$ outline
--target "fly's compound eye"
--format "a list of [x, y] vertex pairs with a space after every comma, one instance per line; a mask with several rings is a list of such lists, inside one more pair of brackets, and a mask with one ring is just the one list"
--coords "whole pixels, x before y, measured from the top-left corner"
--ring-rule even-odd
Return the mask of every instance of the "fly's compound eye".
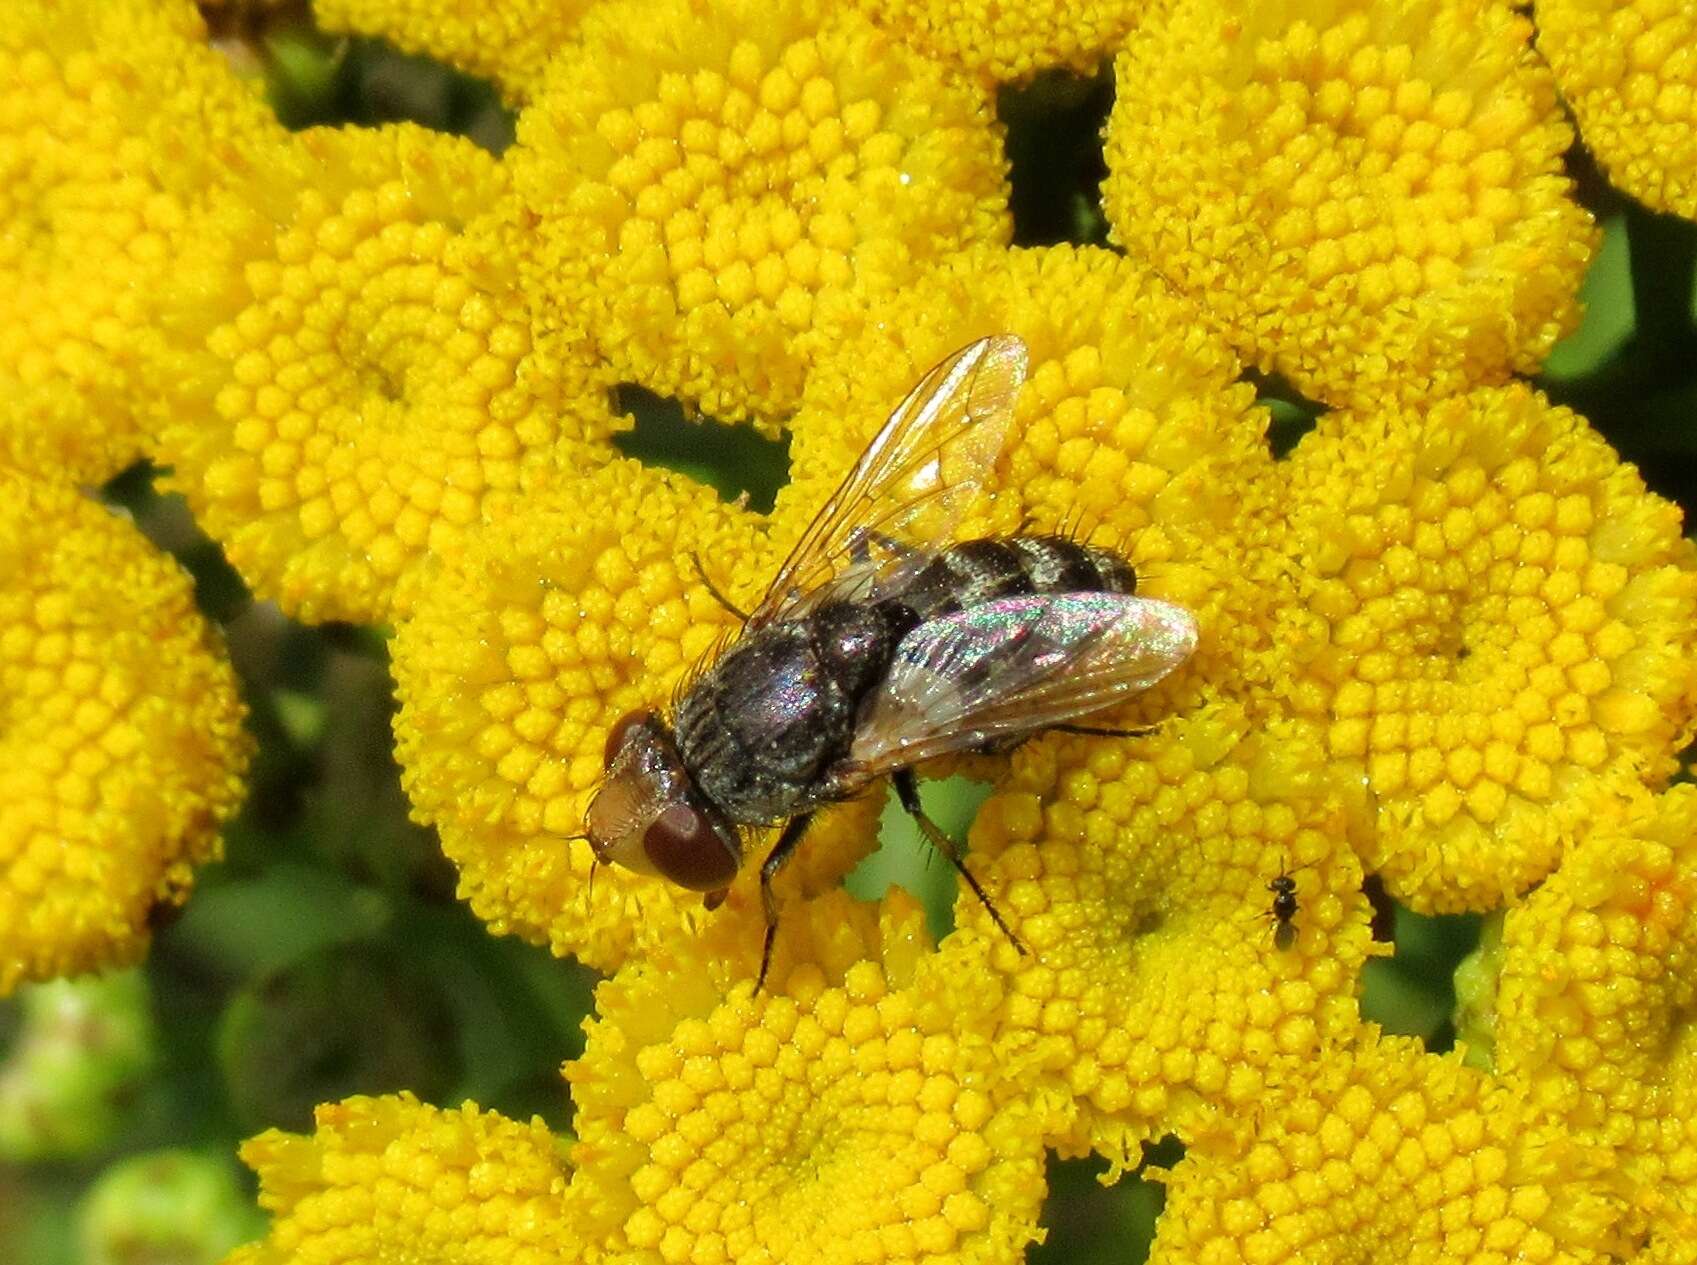
[[604, 765], [609, 769], [625, 742], [630, 730], [653, 719], [654, 712], [644, 709], [639, 709], [627, 713], [618, 720], [608, 732], [604, 749]]
[[643, 849], [659, 874], [679, 885], [695, 891], [712, 891], [729, 885], [737, 873], [739, 857], [699, 811], [687, 803], [672, 803], [650, 823], [643, 836]]

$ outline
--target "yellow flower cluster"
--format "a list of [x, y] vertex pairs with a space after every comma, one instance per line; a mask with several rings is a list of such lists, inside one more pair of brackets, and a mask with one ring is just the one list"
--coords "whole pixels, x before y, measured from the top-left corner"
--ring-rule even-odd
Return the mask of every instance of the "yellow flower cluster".
[[1548, 60], [1564, 99], [1573, 112], [1587, 144], [1616, 185], [1653, 208], [1697, 220], [1697, 8], [1677, 0], [1540, 0], [1535, 5], [1539, 52]]
[[400, 582], [424, 555], [450, 547], [468, 528], [500, 513], [524, 487], [610, 455], [603, 442], [614, 424], [606, 393], [613, 381], [584, 347], [555, 339], [546, 353], [535, 346], [508, 259], [463, 229], [505, 193], [505, 169], [469, 142], [405, 124], [371, 131], [319, 130], [303, 134], [264, 171], [224, 189], [207, 210], [202, 235], [182, 260], [176, 343], [185, 350], [163, 362], [177, 406], [160, 433], [159, 450], [204, 526], [255, 590], [302, 618], [381, 622], [390, 616]]
[[1527, 1100], [1453, 1059], [1427, 1055], [1415, 1040], [1367, 1036], [1352, 1052], [1331, 1057], [1277, 1086], [1248, 1112], [1215, 1120], [1166, 1179], [1168, 1194], [1149, 1258], [1151, 1265], [1252, 1265], [1290, 1261], [1337, 1263], [1396, 1259], [1444, 1265], [1492, 1265], [1505, 1261], [1603, 1265], [1624, 1259], [1629, 1244], [1616, 1232], [1622, 1210], [1595, 1155], [1539, 1119]]
[[[956, 906], [958, 933], [943, 952], [988, 957], [953, 973], [1002, 976], [1007, 996], [999, 1011], [998, 1050], [1029, 1085], [1072, 1104], [1077, 1118], [1059, 1132], [1064, 1148], [1091, 1148], [1135, 1166], [1138, 1143], [1174, 1131], [1185, 1137], [1214, 1111], [1247, 1111], [1263, 1094], [1273, 1069], [1306, 1059], [1355, 1031], [1360, 968], [1372, 949], [1360, 865], [1351, 848], [1367, 828], [1359, 798], [1330, 782], [1318, 743], [1288, 722], [1251, 732], [1240, 710], [1217, 707], [1165, 722], [1156, 736], [1138, 741], [1049, 740], [1030, 743], [1015, 756], [1012, 773], [981, 810], [971, 838], [972, 870], [1030, 954], [1017, 954], [964, 888]], [[1282, 873], [1294, 878], [1299, 904], [1289, 948], [1276, 948], [1268, 883]]]
[[916, 55], [852, 10], [813, 0], [613, 0], [586, 14], [579, 39], [554, 58], [542, 89], [518, 121], [518, 142], [508, 158], [526, 218], [525, 284], [549, 320], [574, 329], [584, 324], [622, 377], [728, 420], [750, 417], [773, 428], [795, 404], [811, 353], [830, 344], [828, 322], [860, 293], [875, 293], [911, 281], [921, 266], [973, 242], [1005, 242], [1010, 231], [1001, 143], [989, 92]]
[[996, 80], [1019, 80], [1048, 69], [1064, 69], [1090, 75], [1139, 19], [1146, 6], [1125, 0], [1030, 0], [1015, 5], [984, 0], [854, 0], [858, 7], [891, 33], [941, 59], [956, 62], [978, 76]]
[[260, 1204], [274, 1215], [269, 1238], [234, 1252], [226, 1265], [370, 1265], [377, 1262], [428, 1261], [448, 1265], [552, 1265], [578, 1259], [576, 1228], [563, 1209], [567, 1171], [555, 1139], [538, 1119], [525, 1126], [467, 1104], [451, 1111], [423, 1104], [410, 1094], [379, 1098], [357, 1098], [316, 1109], [316, 1133], [303, 1137], [272, 1130], [246, 1143], [241, 1155], [260, 1177]]
[[1697, 1220], [1697, 1057], [1683, 1017], [1697, 988], [1697, 788], [1683, 784], [1658, 797], [1638, 796], [1595, 822], [1547, 883], [1504, 916], [1495, 985], [1491, 1059], [1498, 1078], [1520, 1089], [1546, 1117], [1564, 1123], [1578, 1138], [1609, 1150], [1637, 1191], [1645, 1192], [1655, 1259], [1673, 1259], [1668, 1249], [1696, 1247], [1689, 1234]]
[[139, 958], [147, 945], [149, 915], [155, 905], [184, 900], [196, 865], [218, 855], [218, 828], [241, 801], [241, 774], [250, 750], [233, 675], [195, 609], [189, 579], [124, 521], [67, 487], [0, 472], [0, 912], [0, 996], [23, 980], [75, 973]]
[[1342, 0], [1317, 7], [1295, 1], [1179, 0], [1140, 23], [1115, 64], [1120, 89], [1108, 127], [1104, 205], [1115, 239], [1191, 295], [1246, 360], [1285, 375], [1305, 394], [1332, 404], [1421, 399], [1534, 370], [1579, 315], [1574, 292], [1597, 239], [1589, 216], [1571, 198], [1560, 160], [1571, 141], [1549, 74], [1530, 54], [1530, 22], [1498, 0]]
[[1299, 581], [1274, 640], [1289, 649], [1284, 688], [1291, 709], [1321, 724], [1330, 756], [1345, 774], [1365, 781], [1377, 806], [1378, 829], [1364, 844], [1364, 859], [1399, 899], [1426, 910], [1489, 909], [1536, 883], [1555, 865], [1564, 842], [1610, 798], [1675, 772], [1674, 752], [1691, 737], [1697, 711], [1697, 551], [1682, 535], [1679, 509], [1646, 493], [1641, 479], [1581, 419], [1523, 386], [1484, 389], [1422, 409], [1328, 415], [1287, 462], [1289, 533]]
[[314, 17], [325, 30], [354, 32], [388, 39], [406, 51], [431, 55], [475, 75], [493, 78], [511, 100], [525, 101], [534, 93], [548, 59], [574, 36], [581, 16], [592, 6], [592, 0], [504, 0], [497, 4], [467, 4], [457, 0], [315, 0]]
[[204, 42], [204, 28], [191, 0], [8, 0], [0, 17], [0, 288], [8, 298], [0, 334], [0, 458], [18, 467], [101, 482], [139, 457], [150, 408], [140, 375], [162, 348], [161, 292], [176, 252], [195, 229], [209, 197], [226, 179], [264, 164], [284, 134], [262, 102]]

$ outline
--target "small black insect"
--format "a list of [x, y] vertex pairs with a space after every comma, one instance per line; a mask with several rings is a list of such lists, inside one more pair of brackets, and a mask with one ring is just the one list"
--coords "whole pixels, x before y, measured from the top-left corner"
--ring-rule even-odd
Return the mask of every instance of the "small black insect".
[[1268, 916], [1274, 923], [1273, 941], [1276, 949], [1283, 951], [1288, 950], [1295, 944], [1298, 932], [1294, 920], [1299, 910], [1295, 878], [1286, 870], [1266, 883], [1266, 888], [1274, 895]]
[[605, 780], [590, 806], [586, 832], [597, 859], [668, 879], [718, 902], [745, 862], [745, 832], [782, 827], [760, 870], [767, 928], [757, 989], [765, 978], [778, 918], [771, 882], [801, 841], [816, 809], [856, 796], [886, 774], [928, 840], [947, 856], [1010, 940], [1014, 938], [947, 837], [922, 811], [912, 767], [946, 753], [1007, 749], [1037, 731], [1062, 727], [1151, 686], [1190, 657], [1198, 633], [1191, 613], [1167, 602], [1134, 596], [1135, 571], [1113, 552], [1051, 535], [951, 542], [954, 527], [998, 456], [1026, 370], [1026, 349], [1015, 336], [995, 336], [972, 343], [934, 368], [899, 406], [796, 545], [735, 642], [685, 689], [669, 719], [647, 710], [625, 716], [607, 736]]

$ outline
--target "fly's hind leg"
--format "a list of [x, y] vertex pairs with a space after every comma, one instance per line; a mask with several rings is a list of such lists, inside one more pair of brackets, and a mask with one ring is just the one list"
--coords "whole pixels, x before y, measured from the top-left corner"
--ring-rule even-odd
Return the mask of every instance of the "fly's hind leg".
[[1159, 731], [1159, 725], [1133, 728], [1124, 728], [1093, 726], [1065, 723], [1046, 726], [1049, 731], [1080, 735], [1130, 738], [1151, 736]]
[[928, 842], [947, 858], [985, 908], [996, 925], [1021, 955], [1027, 954], [1027, 950], [1002, 917], [977, 880], [966, 867], [953, 840], [924, 813], [914, 775], [911, 769], [902, 769], [893, 774], [892, 779], [901, 806], [915, 821]]
[[772, 882], [797, 847], [811, 820], [811, 813], [792, 818], [786, 825], [761, 868], [761, 896], [767, 924], [764, 938], [761, 963], [755, 989], [756, 995], [761, 991], [769, 969], [777, 925], [778, 912]]

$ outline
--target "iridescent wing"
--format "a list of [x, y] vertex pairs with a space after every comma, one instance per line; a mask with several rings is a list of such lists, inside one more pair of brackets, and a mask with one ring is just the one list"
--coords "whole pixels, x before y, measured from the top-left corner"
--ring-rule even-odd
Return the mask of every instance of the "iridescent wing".
[[801, 536], [748, 621], [751, 630], [778, 619], [796, 618], [826, 600], [864, 598], [878, 580], [896, 580], [904, 571], [922, 566], [935, 546], [948, 542], [960, 517], [999, 455], [1027, 367], [1026, 345], [1014, 335], [983, 337], [949, 356], [927, 373], [897, 408]]
[[1192, 613], [1168, 602], [1115, 593], [1075, 592], [999, 599], [921, 624], [900, 642], [885, 681], [871, 701], [849, 755], [853, 772], [869, 778], [949, 753], [1077, 720], [1152, 686], [1190, 658], [1198, 639]]

